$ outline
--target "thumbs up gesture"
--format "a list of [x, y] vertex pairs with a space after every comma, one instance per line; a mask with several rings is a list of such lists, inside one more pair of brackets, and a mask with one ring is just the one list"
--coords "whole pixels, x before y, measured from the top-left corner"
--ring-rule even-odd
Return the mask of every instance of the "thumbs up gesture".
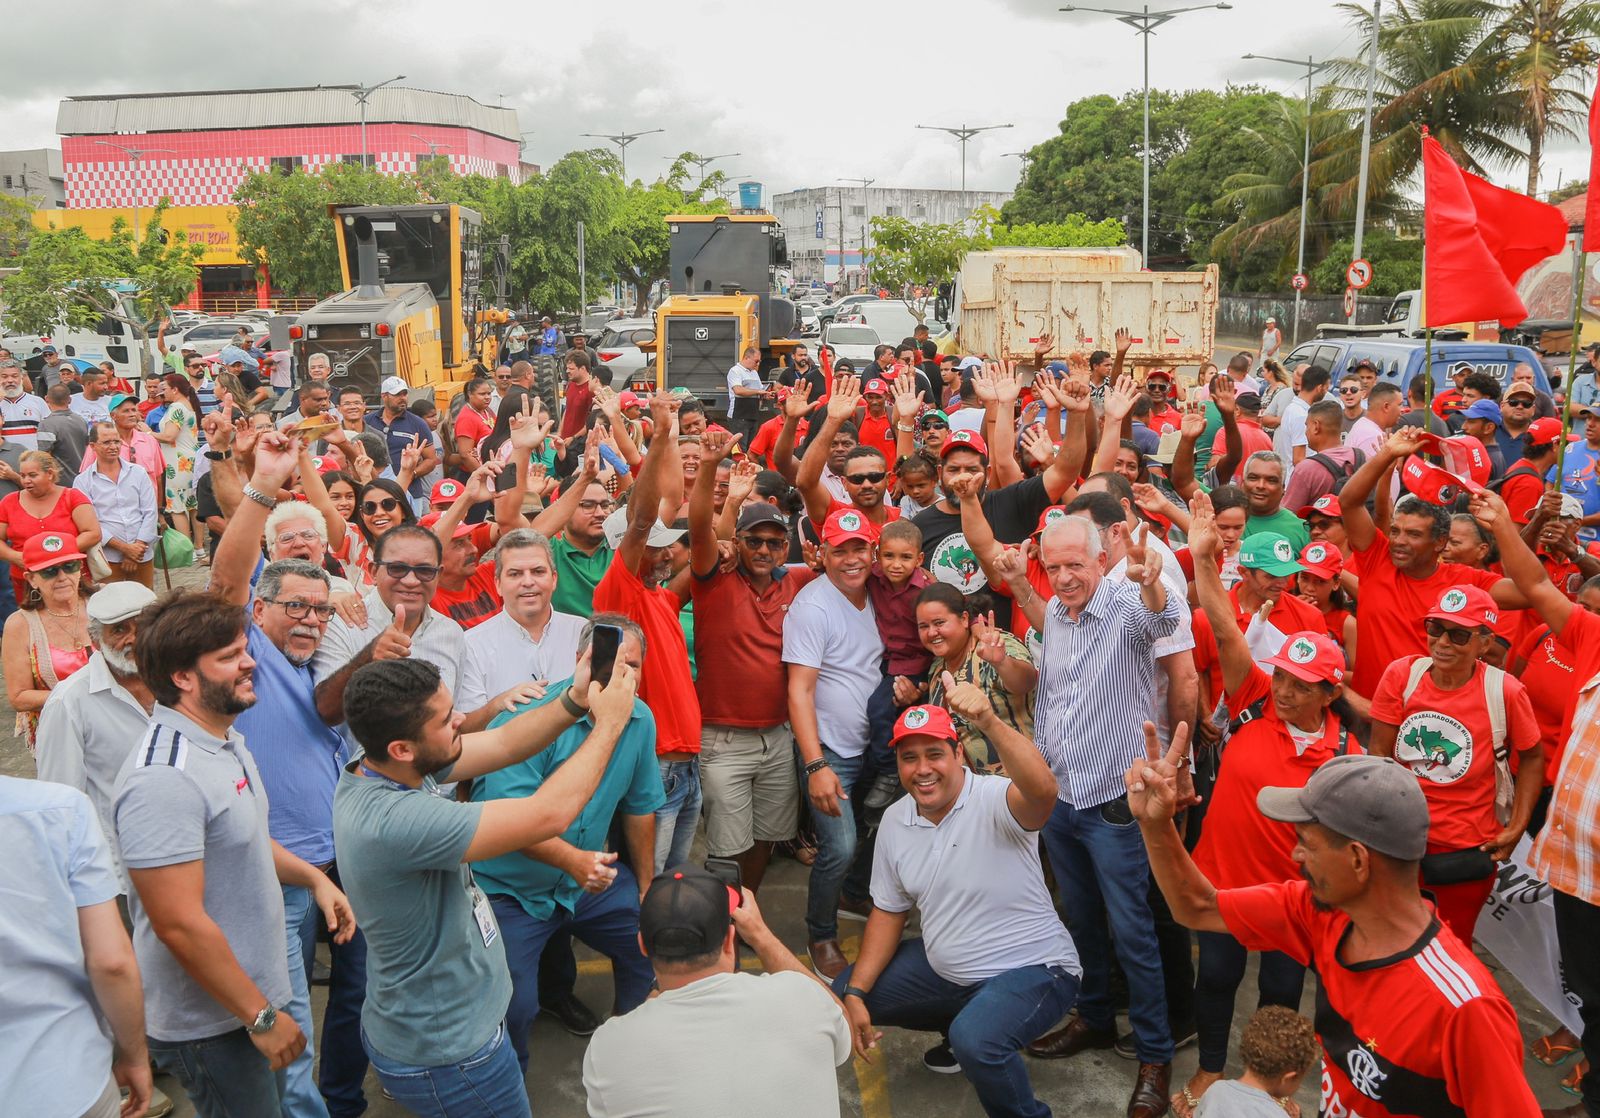
[[406, 630], [406, 606], [397, 604], [395, 608], [393, 621], [373, 642], [372, 657], [374, 661], [409, 657], [412, 639]]

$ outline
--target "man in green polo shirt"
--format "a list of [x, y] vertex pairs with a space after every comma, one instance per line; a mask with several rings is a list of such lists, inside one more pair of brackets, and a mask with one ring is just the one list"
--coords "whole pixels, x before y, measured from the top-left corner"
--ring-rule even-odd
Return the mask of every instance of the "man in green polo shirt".
[[552, 557], [558, 577], [552, 600], [554, 610], [587, 618], [593, 614], [593, 599], [597, 585], [610, 565], [613, 551], [606, 541], [602, 524], [616, 505], [604, 484], [592, 480], [584, 489], [575, 512], [565, 528], [551, 540]]
[[1251, 455], [1244, 464], [1242, 486], [1248, 498], [1248, 517], [1245, 534], [1274, 533], [1287, 538], [1293, 546], [1296, 555], [1310, 542], [1309, 531], [1304, 522], [1293, 512], [1281, 506], [1285, 491], [1284, 466], [1275, 453], [1263, 451]]

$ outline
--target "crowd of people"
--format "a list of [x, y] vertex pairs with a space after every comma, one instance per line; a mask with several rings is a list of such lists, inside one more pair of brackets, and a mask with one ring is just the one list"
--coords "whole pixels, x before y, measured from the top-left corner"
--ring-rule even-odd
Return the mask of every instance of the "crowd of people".
[[[40, 441], [62, 385], [0, 356], [0, 518], [6, 686], [41, 779], [0, 779], [0, 889], [21, 901], [0, 924], [18, 1001], [0, 1022], [0, 1094], [95, 1118], [160, 1113], [151, 1066], [181, 1083], [200, 1115], [354, 1118], [371, 1067], [387, 1096], [418, 1116], [528, 1115], [533, 1020], [543, 1013], [588, 1041], [582, 1076], [590, 1114], [838, 1114], [837, 1065], [876, 1057], [883, 1026], [930, 1033], [926, 1070], [965, 1077], [987, 1115], [1047, 1116], [1027, 1065], [1112, 1048], [1132, 1063], [1128, 1116], [1281, 1114], [1317, 1060], [1324, 1115], [1536, 1115], [1516, 1012], [1470, 945], [1499, 866], [1516, 855], [1552, 887], [1563, 977], [1590, 1030], [1538, 1037], [1534, 1059], [1574, 1064], [1570, 1115], [1600, 1115], [1600, 954], [1600, 491], [1600, 415], [1578, 405], [1573, 444], [1524, 369], [1505, 384], [1467, 367], [1438, 396], [1361, 364], [1344, 376], [1241, 352], [1220, 369], [1133, 371], [1127, 330], [1109, 351], [1056, 355], [1048, 337], [1026, 364], [941, 354], [921, 330], [857, 368], [801, 347], [767, 374], [753, 350], [730, 369], [723, 403], [622, 385], [581, 345], [566, 351], [563, 400], [540, 400], [527, 359], [480, 372], [444, 407], [388, 377], [375, 409], [316, 353], [276, 412], [261, 353], [173, 354], [170, 371], [88, 415], [65, 402], [81, 440]], [[777, 856], [807, 866], [804, 945], [773, 935], [758, 902]], [[170, 532], [203, 549], [207, 588], [155, 593], [151, 563]], [[574, 938], [610, 961], [608, 1014], [577, 998]], [[1235, 1080], [1226, 1080], [1235, 1001], [1255, 953], [1258, 997]], [[325, 954], [327, 1008], [314, 1020], [309, 989]], [[1193, 1044], [1199, 1069], [1174, 1081], [1173, 1052]], [[1317, 992], [1314, 1025], [1298, 1015], [1309, 971]], [[850, 959], [840, 921], [861, 925]]]

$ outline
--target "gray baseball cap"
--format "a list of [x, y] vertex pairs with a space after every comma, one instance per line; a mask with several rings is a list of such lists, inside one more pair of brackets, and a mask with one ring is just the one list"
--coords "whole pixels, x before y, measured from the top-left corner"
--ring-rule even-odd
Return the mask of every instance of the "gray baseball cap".
[[1417, 778], [1410, 769], [1393, 759], [1366, 755], [1345, 755], [1332, 758], [1317, 769], [1303, 787], [1265, 787], [1258, 792], [1257, 807], [1269, 819], [1292, 823], [1318, 823], [1384, 854], [1403, 861], [1420, 861], [1426, 850], [1429, 822], [1428, 807]]

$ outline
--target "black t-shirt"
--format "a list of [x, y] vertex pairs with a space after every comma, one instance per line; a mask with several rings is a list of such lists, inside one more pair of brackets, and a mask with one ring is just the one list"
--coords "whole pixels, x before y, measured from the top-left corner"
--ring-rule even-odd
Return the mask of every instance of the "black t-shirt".
[[[968, 595], [987, 588], [987, 579], [960, 529], [960, 514], [948, 512], [937, 502], [912, 518], [923, 535], [924, 563], [936, 579], [956, 586]], [[981, 501], [985, 517], [999, 542], [1013, 546], [1026, 540], [1037, 527], [1039, 518], [1052, 502], [1041, 476], [1034, 476], [986, 493]], [[1003, 628], [1010, 622], [1010, 599], [994, 593], [996, 620]]]
[[778, 377], [778, 383], [785, 387], [793, 387], [797, 381], [802, 379], [812, 387], [807, 401], [814, 403], [822, 399], [827, 390], [826, 379], [821, 369], [813, 363], [802, 375], [793, 367], [786, 367]]
[[[203, 524], [213, 517], [224, 519], [224, 514], [215, 498], [212, 472], [208, 471], [196, 482], [196, 515]], [[213, 555], [221, 539], [221, 532], [212, 531], [210, 543]]]

